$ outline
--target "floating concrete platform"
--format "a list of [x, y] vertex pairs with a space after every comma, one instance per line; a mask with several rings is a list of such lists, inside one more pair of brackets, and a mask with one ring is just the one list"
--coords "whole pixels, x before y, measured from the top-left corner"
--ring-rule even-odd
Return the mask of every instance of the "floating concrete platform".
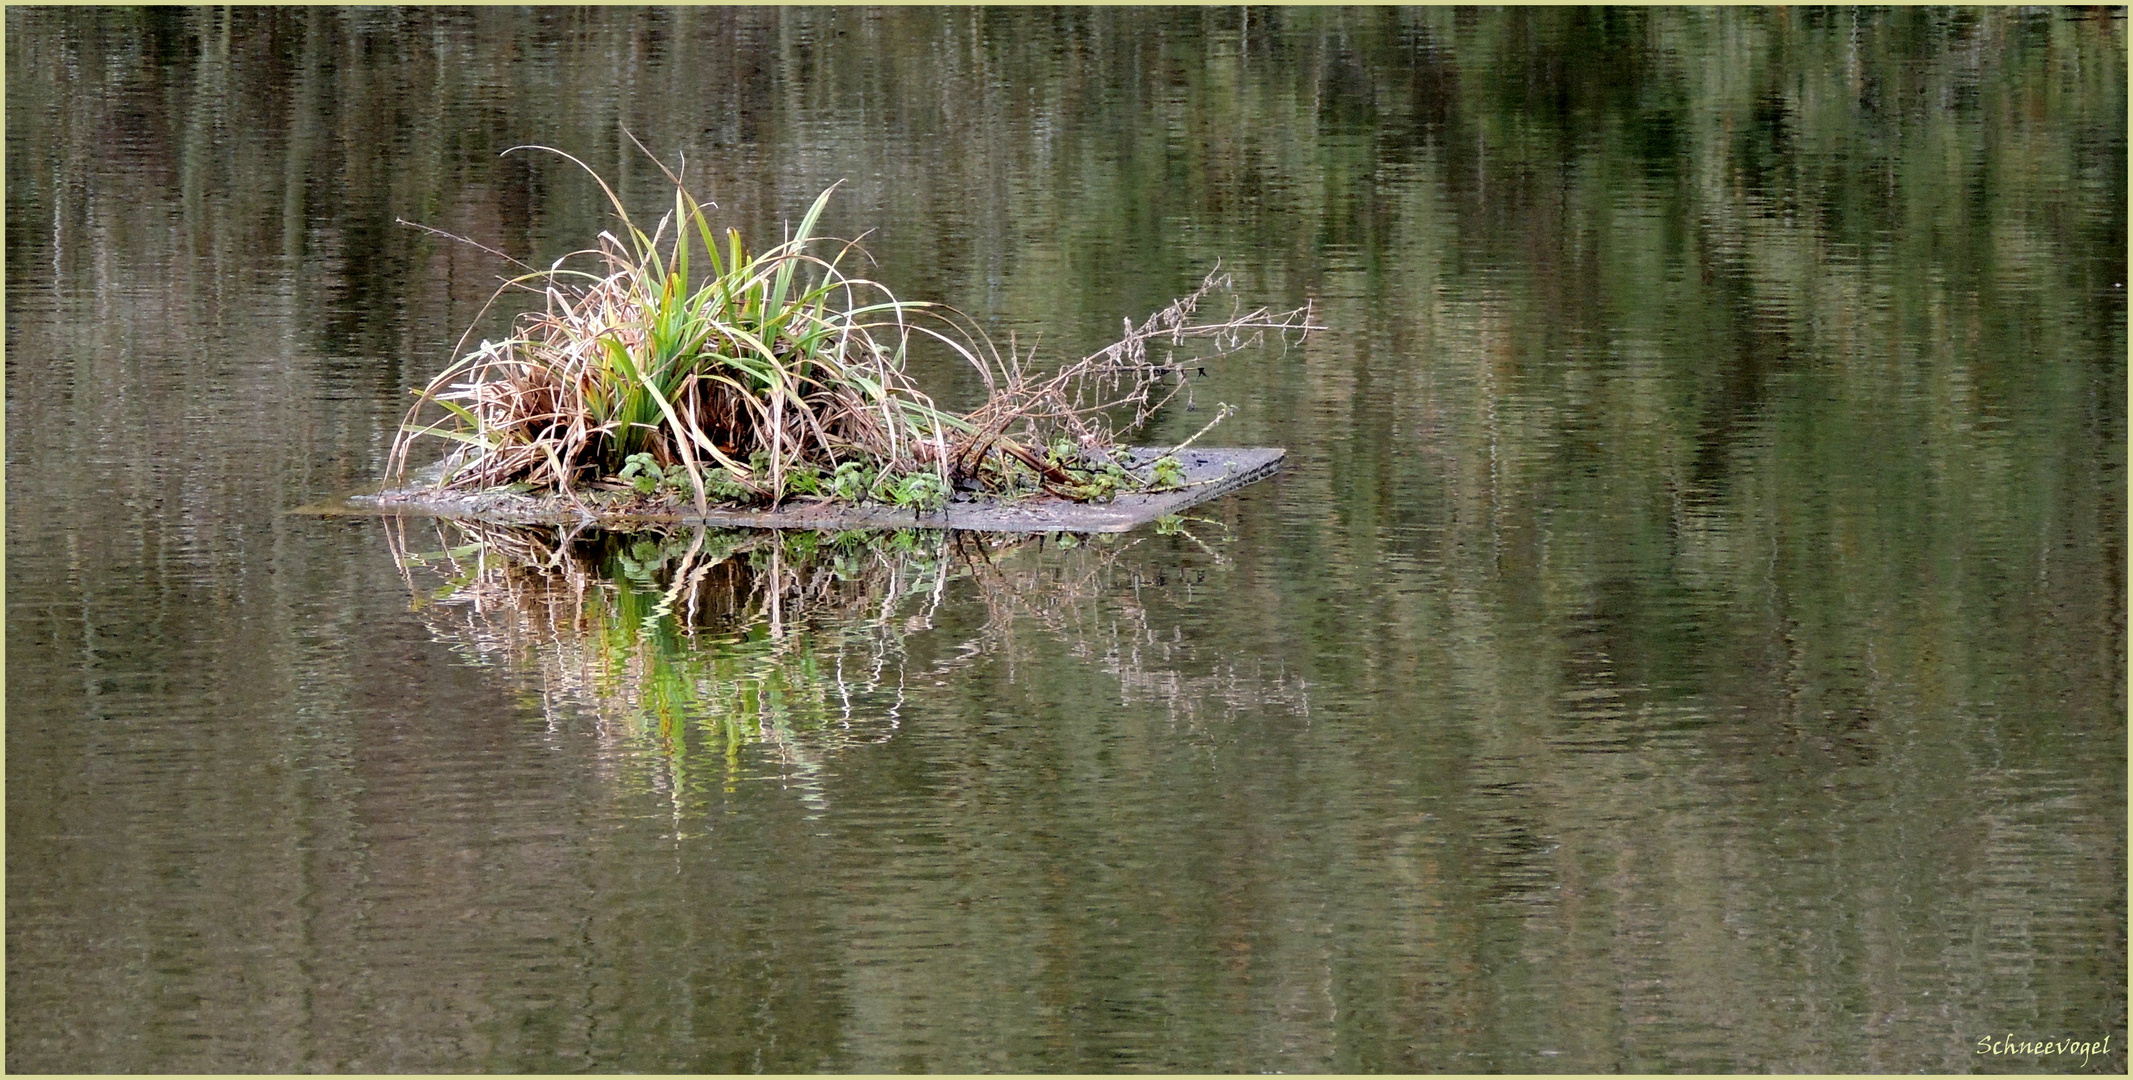
[[[884, 505], [795, 498], [776, 509], [712, 507], [708, 514], [698, 514], [690, 503], [664, 513], [605, 506], [596, 493], [580, 507], [564, 499], [497, 491], [463, 494], [418, 487], [354, 496], [342, 503], [306, 508], [307, 512], [437, 516], [475, 519], [500, 524], [590, 524], [617, 529], [672, 523], [715, 527], [831, 530], [929, 528], [1014, 532], [1122, 532], [1228, 493], [1277, 473], [1286, 450], [1279, 448], [1212, 448], [1179, 452], [1185, 486], [1165, 492], [1119, 495], [1105, 503], [1082, 503], [1047, 495], [1009, 501], [963, 495], [940, 510], [924, 513]], [[1134, 451], [1144, 461], [1162, 453], [1161, 447]]]

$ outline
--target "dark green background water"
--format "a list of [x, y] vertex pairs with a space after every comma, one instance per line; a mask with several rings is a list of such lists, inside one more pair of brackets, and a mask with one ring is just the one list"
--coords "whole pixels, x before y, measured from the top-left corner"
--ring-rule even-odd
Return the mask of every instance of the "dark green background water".
[[[11, 10], [6, 15], [7, 1066], [14, 1070], [2069, 1070], [2081, 1059], [1979, 1056], [1979, 1038], [2113, 1038], [2098, 1072], [2126, 1068], [2126, 42], [2121, 10], [622, 10]], [[1089, 548], [1026, 553], [1023, 613], [971, 579], [883, 624], [905, 695], [861, 695], [851, 724], [714, 745], [700, 715], [679, 741], [628, 724], [566, 677], [574, 630], [547, 652], [472, 649], [412, 606], [381, 521], [288, 513], [377, 478], [407, 393], [443, 364], [504, 265], [393, 222], [407, 217], [545, 264], [605, 227], [597, 189], [565, 163], [498, 150], [531, 141], [576, 152], [652, 209], [659, 178], [618, 127], [670, 157], [758, 241], [840, 178], [827, 231], [868, 237], [877, 276], [907, 298], [948, 301], [1057, 360], [1085, 353], [1222, 262], [1251, 303], [1319, 302], [1326, 333], [1214, 367], [1195, 396], [1239, 406], [1217, 441], [1289, 447], [1284, 474], [1210, 508], [1191, 539], [1140, 533], [1095, 584], [1059, 592]], [[950, 400], [973, 389], [950, 365], [923, 370]], [[1192, 433], [1206, 410], [1162, 417], [1153, 439]]]

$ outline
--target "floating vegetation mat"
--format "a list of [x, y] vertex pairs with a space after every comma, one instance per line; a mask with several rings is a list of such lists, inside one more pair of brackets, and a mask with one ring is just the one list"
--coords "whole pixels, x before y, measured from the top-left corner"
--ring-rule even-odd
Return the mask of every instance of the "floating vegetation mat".
[[[1234, 287], [1220, 270], [1101, 349], [1049, 370], [1011, 340], [1003, 353], [970, 318], [948, 307], [896, 298], [885, 285], [847, 270], [863, 257], [854, 243], [819, 238], [815, 227], [835, 186], [821, 193], [783, 242], [752, 252], [734, 229], [720, 234], [685, 184], [686, 161], [671, 179], [674, 205], [648, 230], [639, 227], [603, 180], [617, 225], [592, 247], [503, 283], [540, 297], [502, 341], [480, 341], [420, 390], [391, 451], [388, 482], [404, 485], [415, 447], [442, 441], [449, 449], [425, 483], [429, 507], [487, 505], [491, 519], [676, 519], [737, 524], [734, 513], [766, 515], [758, 523], [827, 524], [778, 517], [792, 501], [890, 510], [983, 528], [1008, 527], [972, 517], [976, 506], [1111, 504], [1141, 496], [1151, 518], [1268, 472], [1280, 451], [1186, 452], [1233, 410], [1222, 404], [1206, 427], [1177, 446], [1130, 451], [1122, 441], [1180, 398], [1190, 407], [1192, 382], [1212, 361], [1275, 339], [1285, 344], [1317, 329], [1310, 305], [1280, 313], [1231, 301], [1227, 314], [1210, 314], [1211, 301]], [[914, 343], [944, 347], [978, 373], [985, 398], [968, 412], [942, 408], [910, 379], [905, 362]], [[872, 511], [836, 524], [884, 524]], [[394, 496], [409, 508], [425, 500], [403, 491]]]

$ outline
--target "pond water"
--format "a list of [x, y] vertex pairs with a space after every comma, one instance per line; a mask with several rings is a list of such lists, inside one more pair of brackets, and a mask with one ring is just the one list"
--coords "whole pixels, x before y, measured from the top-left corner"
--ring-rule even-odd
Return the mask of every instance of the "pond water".
[[[6, 1066], [15, 1071], [2104, 1071], [2126, 1065], [2126, 44], [2122, 9], [1805, 10], [9, 9], [6, 15]], [[670, 533], [624, 538], [292, 512], [378, 479], [402, 411], [469, 325], [494, 336], [498, 257], [403, 225], [406, 218], [545, 265], [606, 228], [598, 188], [561, 159], [500, 150], [533, 142], [574, 152], [651, 210], [663, 183], [625, 126], [759, 241], [837, 180], [824, 231], [865, 238], [876, 276], [907, 298], [948, 302], [1053, 361], [1080, 356], [1222, 265], [1248, 304], [1317, 303], [1324, 333], [1220, 362], [1146, 436], [1179, 440], [1232, 404], [1215, 444], [1288, 447], [1283, 473], [1168, 525], [1110, 539]], [[1996, 1053], [1979, 1041], [2109, 1038], [2108, 1055]], [[977, 384], [939, 356], [918, 371], [950, 403]]]

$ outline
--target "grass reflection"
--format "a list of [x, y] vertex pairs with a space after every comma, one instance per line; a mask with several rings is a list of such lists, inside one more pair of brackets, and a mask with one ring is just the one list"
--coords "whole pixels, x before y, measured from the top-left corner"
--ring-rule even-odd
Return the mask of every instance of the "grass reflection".
[[[1308, 711], [1303, 681], [1200, 654], [1182, 632], [1149, 615], [1148, 604], [1185, 580], [1170, 569], [1150, 570], [1123, 557], [1142, 543], [1186, 541], [1198, 560], [1219, 570], [1227, 559], [1182, 522], [1140, 537], [993, 534], [928, 530], [825, 532], [682, 528], [626, 534], [444, 519], [422, 521], [386, 519], [389, 544], [420, 618], [434, 636], [478, 663], [539, 674], [544, 712], [578, 708], [594, 718], [603, 736], [655, 745], [674, 762], [677, 787], [688, 764], [723, 757], [730, 778], [748, 746], [761, 746], [790, 770], [809, 773], [831, 752], [893, 737], [913, 692], [951, 693], [949, 676], [988, 658], [1003, 659], [1008, 681], [1043, 680], [1047, 662], [1063, 656], [1078, 681], [1091, 665], [1118, 677], [1122, 702], [1162, 705], [1173, 722], [1196, 728], [1212, 706]], [[1038, 630], [1045, 647], [1020, 632]]]
[[767, 743], [794, 757], [885, 736], [876, 725], [854, 723], [856, 700], [887, 694], [892, 717], [903, 696], [900, 640], [911, 626], [930, 623], [952, 564], [943, 539], [910, 533], [834, 534], [690, 530], [622, 535], [439, 520], [423, 535], [396, 521], [389, 526], [392, 548], [421, 616], [434, 635], [483, 662], [540, 670], [551, 705], [565, 700], [589, 707], [609, 733], [652, 739], [675, 755], [692, 746], [733, 755], [749, 742]]

